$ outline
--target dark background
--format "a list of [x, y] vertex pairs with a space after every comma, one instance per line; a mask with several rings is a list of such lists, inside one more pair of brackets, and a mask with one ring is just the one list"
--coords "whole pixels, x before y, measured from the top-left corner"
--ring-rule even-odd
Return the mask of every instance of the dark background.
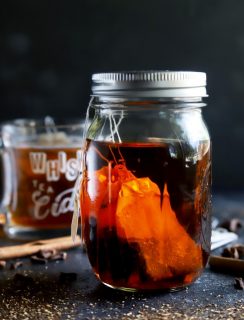
[[214, 0], [95, 0], [7, 0], [0, 3], [0, 121], [21, 117], [29, 117], [49, 115], [54, 116], [80, 117], [84, 115], [89, 100], [90, 86], [90, 77], [93, 72], [144, 69], [163, 69], [205, 71], [208, 76], [208, 106], [203, 112], [212, 136], [213, 144], [213, 185], [215, 190], [244, 190], [244, 22], [244, 0]]

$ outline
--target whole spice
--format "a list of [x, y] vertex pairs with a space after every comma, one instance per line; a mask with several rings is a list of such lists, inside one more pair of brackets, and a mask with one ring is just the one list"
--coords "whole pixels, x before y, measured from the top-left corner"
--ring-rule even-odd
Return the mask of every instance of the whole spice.
[[66, 252], [62, 252], [55, 250], [39, 250], [36, 255], [32, 255], [31, 258], [32, 263], [37, 263], [44, 264], [48, 262], [49, 261], [66, 260], [67, 256], [67, 254]]
[[220, 272], [227, 273], [231, 273], [243, 275], [244, 265], [244, 261], [239, 259], [230, 258], [218, 256], [215, 256], [211, 255], [209, 260], [209, 264], [212, 269]]
[[209, 264], [212, 269], [225, 273], [234, 273], [239, 275], [243, 275], [244, 265], [244, 245], [242, 244], [236, 244], [236, 245], [229, 247], [225, 248], [222, 253], [221, 256], [217, 256], [211, 255], [209, 260]]
[[30, 257], [32, 263], [35, 264], [45, 264], [47, 263], [47, 259], [36, 256], [38, 255], [34, 255]]
[[236, 232], [242, 227], [242, 223], [239, 219], [235, 218], [232, 219], [228, 220], [227, 220], [220, 224], [219, 226], [228, 230], [232, 232]]
[[16, 261], [15, 263], [11, 263], [10, 266], [10, 270], [15, 270], [22, 266], [23, 264], [23, 262], [21, 261]]
[[224, 249], [222, 253], [223, 258], [224, 257], [228, 257], [236, 259], [244, 259], [244, 245], [240, 244], [238, 244]]
[[0, 260], [0, 270], [5, 268], [6, 266], [6, 261], [2, 260]]
[[81, 245], [81, 238], [77, 236], [75, 240], [75, 242], [73, 242], [70, 236], [65, 237], [44, 240], [40, 240], [20, 245], [12, 246], [1, 247], [0, 250], [0, 260], [5, 260], [28, 256], [37, 254], [40, 250], [65, 250], [73, 248]]
[[240, 290], [244, 290], [244, 283], [242, 278], [235, 278], [235, 285], [234, 283], [235, 288]]

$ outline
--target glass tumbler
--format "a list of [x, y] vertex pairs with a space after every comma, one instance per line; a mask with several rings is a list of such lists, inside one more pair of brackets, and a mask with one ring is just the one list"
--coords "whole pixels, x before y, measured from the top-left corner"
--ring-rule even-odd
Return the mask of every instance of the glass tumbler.
[[80, 168], [81, 150], [81, 143], [83, 132], [84, 122], [76, 120], [55, 121], [47, 116], [45, 120], [35, 119], [18, 119], [3, 124], [1, 128], [2, 150], [2, 199], [1, 204], [2, 210], [6, 212], [6, 223], [4, 229], [8, 237], [22, 239], [46, 237], [64, 234], [69, 231], [73, 210], [73, 199], [72, 194], [75, 181], [79, 173]]

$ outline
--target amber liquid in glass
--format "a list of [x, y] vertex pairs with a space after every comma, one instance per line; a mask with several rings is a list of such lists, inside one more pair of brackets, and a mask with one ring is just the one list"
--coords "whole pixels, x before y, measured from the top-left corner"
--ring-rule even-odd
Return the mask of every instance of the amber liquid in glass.
[[209, 189], [211, 171], [210, 166], [210, 150], [209, 143], [204, 141], [199, 144], [197, 156], [185, 158], [185, 154], [191, 154], [189, 147], [183, 143], [172, 140], [162, 144], [149, 144], [125, 143], [119, 144], [89, 141], [87, 143], [81, 188], [81, 205], [83, 236], [87, 249], [90, 262], [96, 274], [102, 282], [110, 286], [130, 290], [168, 289], [184, 287], [196, 279], [202, 271], [208, 259], [210, 244], [210, 193]]
[[79, 147], [69, 147], [36, 147], [25, 146], [12, 149], [13, 168], [17, 171], [13, 173], [13, 182], [11, 198], [11, 203], [9, 207], [8, 222], [11, 227], [23, 227], [37, 229], [56, 229], [69, 228], [71, 222], [73, 210], [73, 205], [71, 197], [75, 181], [77, 177], [80, 164]]

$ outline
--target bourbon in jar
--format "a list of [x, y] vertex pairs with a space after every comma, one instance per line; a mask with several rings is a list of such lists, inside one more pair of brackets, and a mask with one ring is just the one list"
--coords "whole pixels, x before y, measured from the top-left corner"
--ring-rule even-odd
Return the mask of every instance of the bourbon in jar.
[[184, 142], [168, 141], [162, 144], [130, 143], [114, 144], [102, 142], [87, 141], [86, 159], [84, 177], [81, 194], [81, 203], [83, 234], [91, 264], [95, 272], [102, 281], [114, 287], [140, 289], [158, 289], [184, 286], [192, 282], [202, 271], [207, 261], [210, 246], [209, 239], [210, 230], [209, 217], [210, 200], [209, 189], [205, 186], [210, 183], [210, 150], [208, 142], [202, 141], [199, 145], [198, 159], [184, 159], [184, 151], [187, 147]]

